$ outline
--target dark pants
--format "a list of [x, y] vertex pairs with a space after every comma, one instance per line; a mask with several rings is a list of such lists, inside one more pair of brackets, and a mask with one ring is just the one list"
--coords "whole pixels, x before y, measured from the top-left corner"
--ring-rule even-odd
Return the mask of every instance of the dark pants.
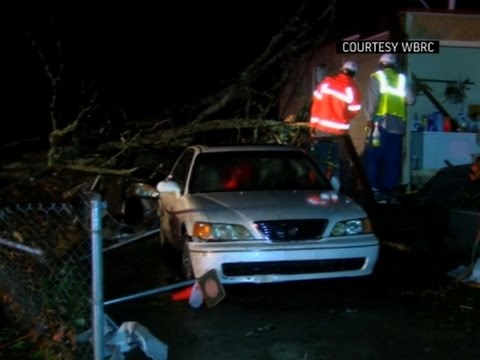
[[372, 189], [379, 191], [382, 193], [389, 194], [393, 193], [399, 185], [401, 173], [402, 143], [403, 135], [389, 133], [379, 126], [380, 134], [380, 147], [373, 147], [371, 143], [367, 143], [364, 152], [364, 158], [366, 173], [369, 182]]
[[339, 147], [337, 141], [323, 140], [317, 140], [312, 143], [311, 155], [314, 159], [328, 179], [334, 176], [339, 176]]
[[344, 136], [319, 136], [310, 143], [308, 151], [319, 167], [330, 181], [334, 176], [339, 180], [341, 189], [345, 190], [351, 186], [349, 186], [350, 169], [350, 156], [346, 148]]

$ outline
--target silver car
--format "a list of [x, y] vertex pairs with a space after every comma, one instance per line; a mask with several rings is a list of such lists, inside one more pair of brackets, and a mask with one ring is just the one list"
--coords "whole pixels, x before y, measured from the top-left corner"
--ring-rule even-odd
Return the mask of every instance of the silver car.
[[241, 145], [220, 147], [190, 146], [179, 157], [167, 178], [157, 184], [161, 227], [162, 241], [174, 246], [180, 255], [183, 274], [186, 278], [198, 278], [211, 269], [216, 269], [222, 283], [264, 283], [301, 280], [363, 276], [372, 274], [379, 255], [379, 242], [374, 234], [366, 212], [350, 198], [335, 191], [308, 154], [296, 147], [277, 145]]

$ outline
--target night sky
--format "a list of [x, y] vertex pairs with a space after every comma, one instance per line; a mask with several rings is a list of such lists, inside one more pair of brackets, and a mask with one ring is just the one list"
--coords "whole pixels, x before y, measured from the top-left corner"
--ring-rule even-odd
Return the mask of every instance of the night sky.
[[[150, 3], [142, 6], [138, 4], [115, 5], [110, 9], [89, 8], [85, 3], [76, 8], [72, 5], [67, 9], [24, 8], [20, 10], [3, 13], [3, 22], [7, 29], [4, 47], [8, 65], [4, 70], [5, 77], [3, 93], [7, 93], [6, 110], [1, 130], [1, 143], [48, 133], [49, 81], [27, 35], [29, 32], [48, 57], [50, 64], [58, 63], [52, 39], [61, 38], [67, 86], [64, 91], [62, 114], [67, 117], [75, 113], [73, 104], [80, 99], [81, 81], [94, 81], [110, 121], [118, 121], [124, 113], [129, 120], [156, 117], [164, 110], [209, 94], [227, 84], [262, 51], [267, 43], [287, 19], [295, 13], [300, 1], [279, 2], [251, 0], [235, 1], [206, 0], [193, 2], [180, 1]], [[422, 1], [385, 1], [381, 9], [377, 9], [377, 1], [357, 1], [337, 0], [335, 27], [330, 34], [331, 40], [356, 33], [373, 33], [384, 30], [389, 20], [402, 8], [423, 8]], [[312, 11], [321, 12], [329, 1], [312, 1]], [[448, 0], [441, 1], [425, 0], [433, 8], [447, 8]], [[465, 9], [473, 6], [465, 0], [457, 2], [457, 9]]]

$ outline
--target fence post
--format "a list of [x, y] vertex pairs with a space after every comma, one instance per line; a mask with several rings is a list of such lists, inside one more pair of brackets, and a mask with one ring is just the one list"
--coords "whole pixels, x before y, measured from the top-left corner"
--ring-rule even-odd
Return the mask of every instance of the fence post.
[[93, 193], [90, 204], [91, 214], [91, 240], [92, 262], [92, 311], [93, 347], [95, 360], [104, 360], [104, 315], [103, 292], [103, 249], [102, 226], [102, 218], [104, 205], [99, 194]]

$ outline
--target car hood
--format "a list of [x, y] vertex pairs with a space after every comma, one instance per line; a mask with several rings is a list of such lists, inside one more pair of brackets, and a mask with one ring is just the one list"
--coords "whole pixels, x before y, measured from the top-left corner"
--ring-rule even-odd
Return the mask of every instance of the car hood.
[[283, 191], [253, 192], [240, 192], [208, 193], [191, 195], [193, 208], [200, 209], [208, 221], [222, 222], [228, 222], [232, 221], [237, 222], [239, 216], [245, 221], [273, 220], [280, 219], [304, 219], [327, 218], [334, 220], [352, 219], [367, 216], [362, 208], [347, 196], [331, 191]]

